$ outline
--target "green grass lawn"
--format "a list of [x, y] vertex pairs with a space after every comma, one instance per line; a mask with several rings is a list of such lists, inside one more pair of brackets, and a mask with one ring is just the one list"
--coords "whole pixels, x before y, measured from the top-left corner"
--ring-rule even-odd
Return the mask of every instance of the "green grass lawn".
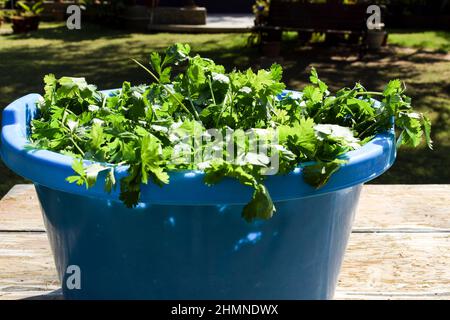
[[443, 51], [450, 51], [450, 32], [446, 31], [420, 31], [412, 32], [409, 30], [392, 30], [389, 35], [388, 39], [389, 43], [405, 47], [421, 48]]
[[[150, 81], [145, 72], [129, 59], [134, 58], [146, 62], [150, 51], [161, 49], [175, 42], [187, 42], [192, 46], [193, 51], [212, 58], [230, 68], [266, 67], [272, 62], [260, 57], [258, 49], [246, 47], [248, 35], [232, 34], [141, 34], [109, 29], [92, 25], [84, 25], [82, 30], [70, 31], [60, 24], [45, 23], [39, 31], [26, 35], [0, 35], [0, 109], [18, 97], [31, 92], [42, 92], [42, 77], [50, 72], [57, 75], [82, 76], [102, 89], [119, 87], [124, 79], [136, 84]], [[369, 54], [361, 60], [356, 60], [356, 50], [351, 48], [301, 47], [296, 43], [295, 38], [283, 42], [282, 57], [276, 60], [285, 68], [284, 79], [290, 89], [300, 89], [307, 83], [310, 66], [315, 66], [321, 76], [333, 90], [360, 81], [369, 89], [380, 90], [389, 79], [400, 78], [405, 81], [415, 106], [420, 110], [428, 112], [434, 123], [435, 150], [431, 152], [423, 147], [415, 150], [403, 150], [393, 168], [386, 174], [374, 181], [380, 183], [449, 183], [450, 145], [449, 133], [450, 113], [450, 56], [444, 49], [448, 50], [449, 38], [435, 36], [445, 38], [447, 42], [430, 41], [422, 43], [432, 49], [440, 49], [439, 53], [413, 49], [405, 49], [398, 47], [390, 47], [377, 54]], [[21, 180], [0, 163], [0, 195], [4, 194], [10, 187]], [[388, 39], [391, 44], [412, 46], [419, 45], [420, 34], [412, 36], [402, 33], [392, 33]], [[2, 31], [10, 26], [4, 24]]]

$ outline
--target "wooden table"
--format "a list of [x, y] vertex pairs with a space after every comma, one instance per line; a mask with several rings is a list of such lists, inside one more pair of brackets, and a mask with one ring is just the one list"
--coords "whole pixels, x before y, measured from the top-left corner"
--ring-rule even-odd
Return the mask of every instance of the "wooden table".
[[[450, 299], [450, 185], [369, 185], [364, 187], [356, 219], [342, 269], [336, 294], [336, 299]], [[13, 299], [32, 298], [55, 299], [61, 298], [57, 276], [42, 220], [36, 195], [32, 185], [15, 185], [0, 202], [0, 299]]]

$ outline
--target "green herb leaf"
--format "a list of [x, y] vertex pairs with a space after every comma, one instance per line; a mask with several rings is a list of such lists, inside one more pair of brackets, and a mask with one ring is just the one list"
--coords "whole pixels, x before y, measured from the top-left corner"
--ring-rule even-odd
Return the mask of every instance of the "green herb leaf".
[[329, 162], [322, 162], [320, 161], [314, 164], [310, 165], [306, 165], [303, 169], [303, 176], [305, 181], [314, 187], [319, 188], [326, 184], [330, 178], [332, 174], [336, 172], [345, 161], [336, 159], [336, 160]]
[[[128, 208], [139, 204], [142, 185], [152, 183], [161, 186], [169, 183], [169, 172], [180, 170], [203, 170], [205, 184], [214, 185], [226, 178], [234, 179], [253, 190], [252, 197], [243, 209], [242, 216], [247, 221], [270, 218], [276, 209], [264, 182], [264, 170], [272, 168], [269, 162], [271, 155], [279, 155], [278, 174], [286, 174], [301, 165], [303, 180], [315, 187], [324, 186], [345, 161], [341, 155], [365, 144], [378, 134], [392, 129], [394, 123], [398, 134], [397, 145], [417, 146], [424, 140], [432, 149], [431, 122], [427, 117], [413, 110], [410, 98], [404, 94], [405, 87], [400, 80], [391, 80], [381, 92], [368, 91], [358, 82], [351, 88], [345, 87], [332, 94], [315, 69], [311, 69], [310, 84], [303, 88], [301, 97], [293, 93], [281, 94], [286, 87], [282, 80], [282, 67], [276, 63], [268, 69], [227, 72], [224, 67], [207, 58], [190, 54], [190, 45], [177, 43], [160, 53], [154, 52], [149, 55], [149, 67], [135, 61], [150, 74], [152, 83], [136, 86], [124, 80], [120, 91], [105, 96], [83, 78], [69, 77], [56, 78], [52, 73], [44, 77], [44, 100], [38, 103], [39, 117], [31, 121], [31, 140], [27, 149], [39, 148], [51, 150], [73, 157], [74, 174], [66, 178], [68, 182], [89, 188], [98, 183], [100, 175], [106, 193], [120, 185], [120, 198]], [[272, 143], [269, 154], [262, 154], [250, 149], [245, 132], [262, 136], [276, 131], [278, 140]], [[235, 132], [233, 141], [204, 141], [196, 136], [199, 131], [203, 137], [210, 136], [208, 129], [215, 129], [219, 132]], [[202, 159], [213, 148], [224, 148], [231, 143], [235, 150], [224, 150], [224, 157]], [[114, 174], [116, 166], [127, 166], [129, 172], [118, 183]], [[185, 154], [175, 154], [183, 147]], [[375, 102], [372, 97], [379, 98], [381, 102]]]

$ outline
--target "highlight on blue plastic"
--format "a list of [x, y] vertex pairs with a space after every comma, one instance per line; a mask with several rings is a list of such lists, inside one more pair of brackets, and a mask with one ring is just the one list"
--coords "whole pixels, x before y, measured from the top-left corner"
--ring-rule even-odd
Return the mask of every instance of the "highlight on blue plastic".
[[[102, 179], [90, 190], [67, 182], [64, 178], [73, 174], [70, 157], [44, 150], [27, 150], [29, 123], [37, 114], [36, 103], [41, 96], [30, 94], [15, 101], [4, 110], [1, 138], [1, 158], [12, 170], [35, 183], [64, 296], [72, 299], [329, 299], [333, 297], [362, 184], [378, 176], [391, 166], [395, 158], [395, 142], [393, 130], [379, 135], [359, 149], [346, 154], [347, 163], [320, 189], [312, 188], [303, 181], [300, 167], [286, 176], [268, 176], [266, 183], [278, 210], [270, 220], [247, 223], [240, 217], [243, 206], [250, 200], [252, 190], [229, 178], [211, 188], [203, 184], [203, 173], [195, 171], [171, 172], [169, 184], [161, 188], [151, 184], [142, 186], [141, 202], [135, 209], [128, 209], [118, 199], [118, 192], [104, 193]], [[73, 272], [68, 272], [68, 267], [76, 265], [81, 272], [81, 285], [78, 289], [67, 284]], [[116, 172], [118, 179], [126, 174], [126, 167], [117, 167]]]

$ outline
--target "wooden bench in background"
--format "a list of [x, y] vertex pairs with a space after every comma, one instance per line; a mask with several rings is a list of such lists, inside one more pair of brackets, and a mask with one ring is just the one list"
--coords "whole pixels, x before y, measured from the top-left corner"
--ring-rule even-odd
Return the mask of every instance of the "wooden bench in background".
[[[336, 299], [450, 299], [450, 185], [367, 185], [363, 189], [356, 218], [345, 257], [336, 294]], [[32, 185], [16, 185], [0, 202], [0, 299], [61, 299], [60, 286], [41, 216], [36, 194]]]
[[344, 5], [339, 2], [343, 1], [331, 1], [329, 0], [325, 3], [309, 3], [300, 0], [296, 1], [290, 0], [272, 0], [269, 9], [269, 14], [266, 21], [260, 25], [255, 27], [255, 30], [260, 33], [262, 46], [268, 45], [271, 46], [275, 45], [281, 41], [283, 31], [296, 31], [299, 35], [299, 40], [304, 42], [308, 41], [313, 33], [325, 33], [326, 41], [331, 44], [337, 41], [346, 39], [347, 43], [358, 44], [361, 55], [365, 48], [365, 39], [367, 32], [366, 22], [369, 15], [366, 12], [368, 4], [358, 4]]

